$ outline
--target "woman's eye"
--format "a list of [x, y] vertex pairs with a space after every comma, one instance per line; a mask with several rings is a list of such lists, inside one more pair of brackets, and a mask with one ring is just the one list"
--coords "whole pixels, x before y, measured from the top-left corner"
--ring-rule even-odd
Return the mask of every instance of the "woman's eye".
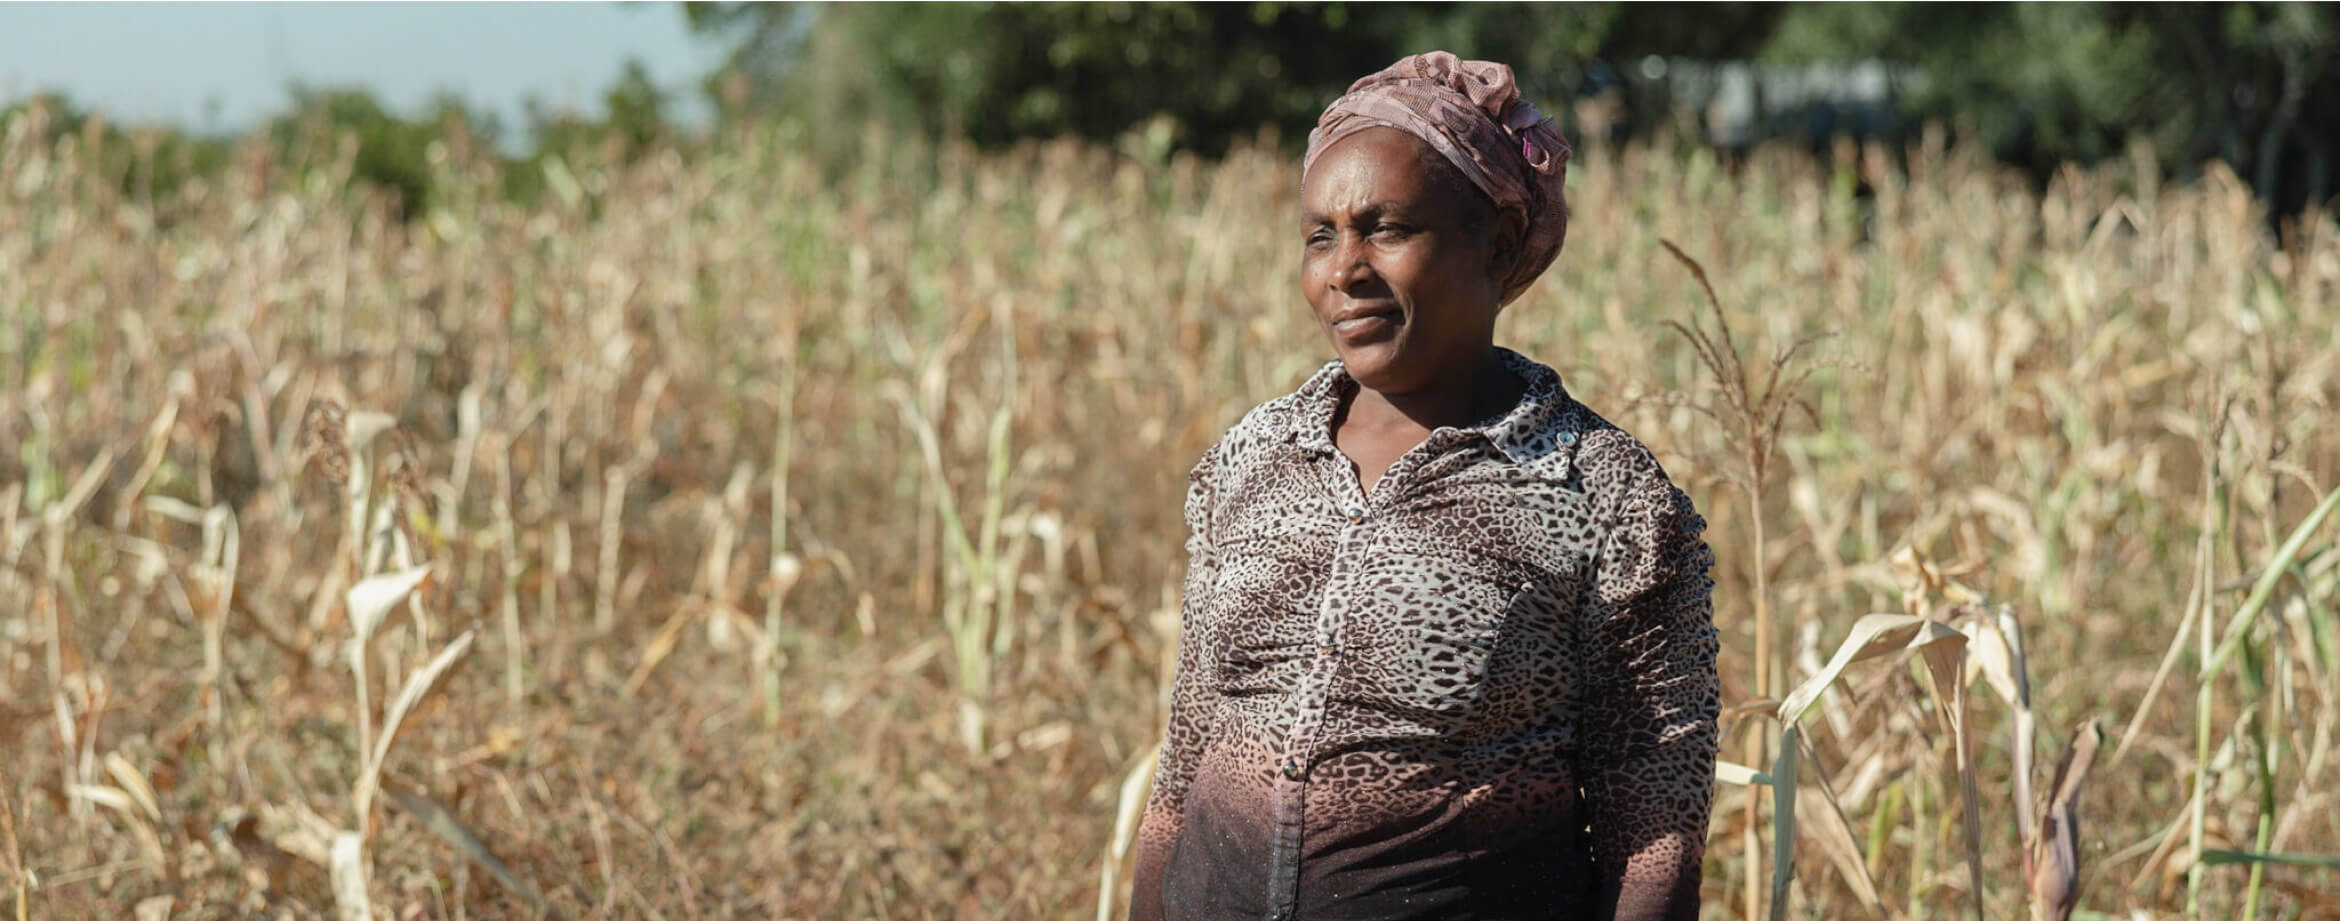
[[1384, 239], [1400, 239], [1410, 234], [1410, 228], [1398, 225], [1383, 225], [1375, 230], [1375, 236]]

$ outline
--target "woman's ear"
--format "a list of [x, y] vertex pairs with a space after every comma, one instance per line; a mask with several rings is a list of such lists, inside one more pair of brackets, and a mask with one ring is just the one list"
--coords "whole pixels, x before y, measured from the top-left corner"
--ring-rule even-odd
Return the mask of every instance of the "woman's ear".
[[1520, 253], [1525, 237], [1525, 216], [1515, 213], [1504, 213], [1497, 215], [1490, 230], [1489, 245], [1490, 261], [1488, 267], [1490, 277], [1498, 279], [1507, 278]]

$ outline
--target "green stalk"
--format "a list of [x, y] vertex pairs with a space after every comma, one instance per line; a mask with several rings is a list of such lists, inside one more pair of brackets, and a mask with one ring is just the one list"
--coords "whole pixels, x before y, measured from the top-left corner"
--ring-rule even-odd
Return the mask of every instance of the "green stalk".
[[1772, 766], [1770, 787], [1773, 800], [1773, 865], [1770, 895], [1770, 921], [1787, 921], [1789, 888], [1795, 874], [1794, 847], [1797, 835], [1795, 804], [1798, 782], [1800, 750], [1798, 746], [1798, 728], [1791, 725], [1784, 728], [1780, 742], [1780, 751]]
[[[2188, 812], [2190, 865], [2187, 874], [2187, 902], [2186, 917], [2191, 921], [2200, 920], [2200, 892], [2203, 870], [2200, 860], [2203, 849], [2209, 761], [2210, 755], [2211, 714], [2214, 697], [2215, 682], [2206, 677], [2198, 684], [2195, 717], [2195, 757], [2192, 795]], [[2200, 653], [2206, 662], [2210, 652], [2209, 632], [2205, 630], [2197, 637]], [[2210, 591], [2210, 581], [2206, 579], [2202, 581], [2204, 594]], [[2199, 562], [2208, 566], [2207, 552]]]
[[1913, 850], [1908, 881], [1908, 902], [1907, 915], [1912, 918], [1923, 918], [1929, 916], [1923, 909], [1923, 896], [1927, 882], [1933, 875], [1931, 864], [1933, 833], [1929, 812], [1928, 782], [1925, 777], [1914, 778], [1910, 786], [1910, 797]]
[[2208, 452], [2209, 472], [2205, 475], [2211, 524], [2200, 536], [2197, 548], [2198, 596], [2196, 600], [2203, 617], [2203, 629], [2197, 638], [2198, 653], [2204, 664], [2198, 685], [2195, 718], [2195, 752], [2193, 793], [2188, 812], [2189, 834], [2186, 917], [2191, 921], [2199, 921], [2201, 914], [2201, 891], [2205, 870], [2203, 858], [2209, 775], [2211, 725], [2216, 673], [2210, 630], [2215, 582], [2212, 556], [2216, 535], [2227, 529], [2226, 491], [2218, 485], [2217, 447], [2213, 444]]
[[1881, 862], [1893, 822], [1900, 812], [1904, 795], [1902, 781], [1895, 781], [1888, 784], [1882, 792], [1880, 802], [1873, 813], [1864, 849], [1863, 857], [1866, 865], [1875, 866]]
[[2334, 489], [2290, 535], [2264, 567], [2252, 590], [2236, 613], [2214, 652], [2206, 652], [2201, 673], [2206, 681], [2232, 656], [2255, 621], [2267, 607], [2278, 584], [2326, 518], [2340, 507], [2340, 489]]
[[[2265, 853], [2271, 848], [2276, 805], [2274, 794], [2274, 780], [2265, 719], [2254, 721], [2252, 728], [2256, 749], [2255, 761], [2259, 796], [2259, 812], [2254, 840], [2254, 852]], [[2258, 917], [2258, 907], [2265, 869], [2265, 862], [2252, 862], [2250, 869], [2243, 910], [2239, 918], [2254, 919]]]
[[[2267, 563], [2252, 590], [2229, 623], [2223, 639], [2213, 649], [2207, 626], [2200, 637], [2202, 667], [2196, 707], [2196, 737], [2195, 794], [2189, 818], [2190, 854], [2192, 860], [2188, 870], [2187, 918], [2201, 918], [2200, 896], [2205, 869], [2203, 861], [2212, 704], [2217, 677], [2272, 598], [2275, 587], [2325, 519], [2340, 505], [2340, 490], [2333, 491], [2305, 518]], [[2259, 875], [2255, 871], [2248, 895], [2254, 909]], [[2208, 535], [2205, 535], [2205, 552], [2200, 564], [2207, 566]], [[2262, 783], [2261, 797], [2270, 796], [2266, 783]], [[2217, 506], [2223, 530], [2223, 503]], [[2204, 591], [2208, 592], [2211, 580], [2203, 579]]]

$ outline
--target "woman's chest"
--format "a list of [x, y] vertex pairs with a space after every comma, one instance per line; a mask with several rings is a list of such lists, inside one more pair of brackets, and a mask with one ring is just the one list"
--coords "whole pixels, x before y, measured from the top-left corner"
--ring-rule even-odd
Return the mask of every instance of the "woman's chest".
[[1491, 464], [1424, 481], [1384, 483], [1373, 496], [1347, 495], [1303, 466], [1284, 478], [1231, 493], [1212, 518], [1211, 537], [1220, 564], [1207, 607], [1215, 682], [1227, 694], [1295, 694], [1311, 689], [1328, 705], [1349, 704], [1396, 735], [1437, 735], [1465, 729], [1500, 729], [1536, 723], [1573, 704], [1582, 656], [1579, 622], [1598, 538], [1594, 512], [1581, 492]]

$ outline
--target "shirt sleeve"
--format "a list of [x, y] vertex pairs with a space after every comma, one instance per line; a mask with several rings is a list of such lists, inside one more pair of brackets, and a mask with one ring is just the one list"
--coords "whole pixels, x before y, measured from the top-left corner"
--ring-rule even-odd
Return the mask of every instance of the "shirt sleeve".
[[1210, 535], [1209, 519], [1214, 493], [1215, 446], [1193, 470], [1185, 504], [1188, 563], [1184, 578], [1180, 638], [1166, 728], [1151, 789], [1138, 830], [1130, 916], [1133, 921], [1159, 921], [1162, 917], [1162, 894], [1165, 864], [1181, 830], [1186, 795], [1209, 733], [1216, 693], [1203, 671], [1207, 664], [1202, 618], [1219, 563]]
[[1583, 785], [1589, 808], [1592, 849], [1601, 884], [1598, 918], [1620, 921], [1694, 921], [1698, 916], [1702, 856], [1714, 786], [1719, 688], [1715, 662], [1718, 645], [1711, 610], [1710, 550], [1700, 535], [1705, 525], [1687, 496], [1654, 467], [1634, 482], [1602, 547], [1589, 627], [1590, 686], [1582, 721]]

